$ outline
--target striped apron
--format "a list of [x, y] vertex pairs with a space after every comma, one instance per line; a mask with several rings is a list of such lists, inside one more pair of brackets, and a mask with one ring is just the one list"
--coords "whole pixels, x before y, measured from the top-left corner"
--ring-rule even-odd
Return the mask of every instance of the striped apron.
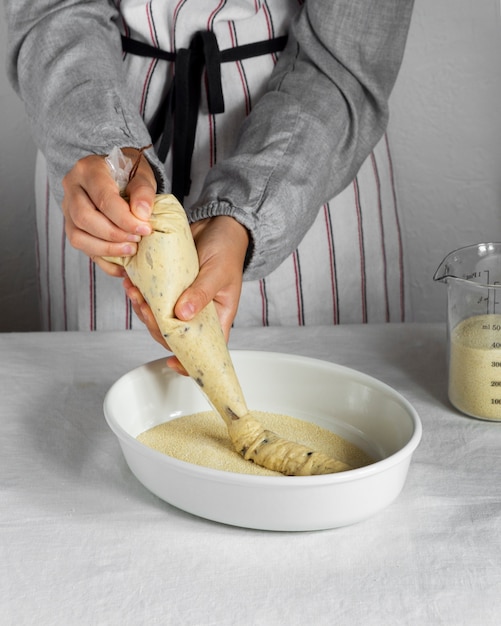
[[[130, 91], [165, 160], [166, 173], [170, 178], [173, 168], [172, 140], [179, 145], [179, 139], [169, 137], [158, 121], [158, 111], [166, 108], [170, 95], [177, 49], [189, 49], [196, 32], [213, 32], [220, 50], [229, 52], [229, 61], [221, 63], [219, 80], [224, 98], [224, 113], [215, 111], [206, 90], [202, 89], [194, 123], [188, 125], [188, 137], [183, 139], [190, 155], [174, 162], [189, 172], [174, 178], [184, 182], [175, 192], [187, 208], [197, 199], [207, 171], [230, 151], [238, 127], [264, 91], [267, 79], [274, 66], [291, 18], [302, 2], [296, 0], [217, 0], [210, 2], [203, 0], [116, 0], [122, 19], [120, 26], [124, 37], [124, 58]], [[271, 274], [259, 281], [245, 281], [234, 326], [297, 325], [380, 322], [399, 322], [405, 319], [404, 274], [404, 251], [388, 139], [385, 135], [362, 166], [355, 180], [340, 194], [320, 208], [316, 220], [296, 250]], [[63, 217], [48, 188], [44, 159], [41, 154], [37, 160], [36, 191], [39, 279], [43, 329], [48, 330], [105, 330], [142, 328], [125, 296], [120, 280], [106, 275], [85, 256], [71, 247], [65, 238]], [[129, 40], [144, 42], [167, 53], [165, 58], [154, 58], [148, 49], [139, 52]], [[265, 40], [276, 42], [264, 50], [251, 47]], [[238, 50], [233, 59], [231, 49]], [[189, 134], [196, 124], [196, 133]]]

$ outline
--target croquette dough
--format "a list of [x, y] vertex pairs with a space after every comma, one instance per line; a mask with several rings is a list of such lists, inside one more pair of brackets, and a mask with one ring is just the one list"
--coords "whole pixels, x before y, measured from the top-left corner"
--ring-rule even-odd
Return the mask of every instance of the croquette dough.
[[286, 440], [263, 426], [248, 409], [227, 346], [214, 303], [210, 303], [189, 322], [178, 320], [174, 314], [174, 307], [180, 295], [193, 283], [199, 272], [198, 256], [185, 211], [173, 195], [165, 194], [156, 196], [151, 219], [153, 232], [139, 242], [136, 256], [107, 259], [124, 266], [128, 275], [148, 303], [166, 342], [189, 374], [206, 396], [213, 407], [226, 423], [228, 434], [236, 451], [246, 460], [286, 475], [305, 475], [330, 473], [352, 469], [348, 464], [303, 445]]
[[[158, 425], [140, 434], [136, 439], [151, 448], [180, 460], [194, 464], [224, 471], [263, 476], [282, 476], [280, 472], [273, 471], [247, 461], [235, 451], [222, 420], [214, 411], [206, 411], [176, 418]], [[320, 452], [338, 459], [355, 468], [367, 465], [373, 462], [372, 458], [359, 447], [331, 431], [310, 422], [281, 414], [261, 411], [252, 412], [264, 427], [275, 432], [283, 438], [302, 442]]]

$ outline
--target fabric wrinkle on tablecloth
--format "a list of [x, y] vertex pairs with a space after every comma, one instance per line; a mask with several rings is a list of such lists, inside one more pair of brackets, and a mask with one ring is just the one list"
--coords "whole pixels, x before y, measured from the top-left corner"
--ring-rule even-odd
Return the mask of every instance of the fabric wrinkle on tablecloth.
[[288, 329], [243, 329], [232, 332], [231, 347], [296, 353], [331, 360], [363, 371], [395, 387], [415, 406], [423, 423], [423, 438], [413, 457], [406, 484], [398, 499], [381, 513], [359, 524], [330, 531], [302, 533], [277, 533], [235, 528], [196, 518], [159, 500], [142, 487], [125, 465], [117, 440], [107, 427], [102, 410], [103, 396], [114, 381], [133, 368], [166, 354], [146, 333], [69, 333], [0, 335], [0, 422], [3, 426], [0, 460], [0, 623], [8, 625], [126, 625], [152, 624], [194, 626], [298, 625], [307, 622], [317, 625], [406, 625], [495, 626], [501, 615], [501, 454], [501, 424], [470, 419], [458, 413], [448, 404], [445, 386], [445, 327], [425, 324]]

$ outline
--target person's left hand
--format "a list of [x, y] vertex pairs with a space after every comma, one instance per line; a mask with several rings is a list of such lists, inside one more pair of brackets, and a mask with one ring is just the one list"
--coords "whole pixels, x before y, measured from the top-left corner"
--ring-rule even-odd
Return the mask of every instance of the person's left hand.
[[[174, 313], [180, 320], [189, 321], [211, 301], [214, 301], [225, 338], [228, 342], [231, 327], [237, 311], [241, 291], [243, 268], [249, 240], [248, 231], [231, 216], [219, 216], [199, 221], [190, 226], [198, 252], [200, 268], [198, 276], [192, 284], [179, 298], [175, 306]], [[132, 283], [129, 278], [124, 278], [124, 287], [138, 318], [145, 324], [153, 338], [168, 349], [151, 310], [140, 292]], [[167, 364], [179, 373], [186, 374], [186, 372], [176, 357], [169, 357]]]

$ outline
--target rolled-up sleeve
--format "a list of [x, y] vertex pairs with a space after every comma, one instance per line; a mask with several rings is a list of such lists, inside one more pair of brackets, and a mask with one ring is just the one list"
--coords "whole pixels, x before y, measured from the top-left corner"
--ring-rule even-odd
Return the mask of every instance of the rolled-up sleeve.
[[321, 205], [338, 194], [352, 181], [361, 165], [384, 133], [388, 120], [388, 100], [401, 64], [414, 0], [307, 0], [291, 26], [287, 46], [276, 65], [266, 92], [244, 123], [235, 149], [231, 156], [215, 165], [209, 173], [200, 199], [190, 212], [191, 221], [222, 214], [231, 215], [247, 227], [251, 235], [252, 245], [244, 276], [248, 280], [264, 277], [278, 266], [297, 246], [313, 222]]

